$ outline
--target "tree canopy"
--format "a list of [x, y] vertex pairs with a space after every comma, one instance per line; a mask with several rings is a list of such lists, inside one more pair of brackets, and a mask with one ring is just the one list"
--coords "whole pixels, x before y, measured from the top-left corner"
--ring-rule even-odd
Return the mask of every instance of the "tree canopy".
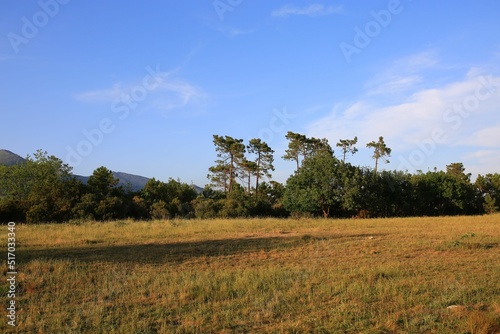
[[40, 150], [23, 162], [9, 166], [0, 165], [0, 217], [6, 221], [24, 221], [32, 223], [98, 220], [102, 221], [126, 218], [147, 219], [258, 217], [301, 215], [329, 217], [370, 217], [455, 215], [493, 213], [498, 212], [500, 204], [500, 173], [479, 174], [474, 183], [462, 162], [452, 162], [442, 171], [436, 170], [411, 174], [405, 171], [379, 170], [379, 159], [387, 163], [391, 153], [382, 136], [366, 145], [373, 150], [374, 168], [351, 165], [346, 160], [347, 155], [356, 153], [357, 138], [340, 140], [336, 145], [341, 151], [341, 160], [334, 156], [334, 152], [326, 139], [310, 138], [299, 133], [289, 132], [285, 135], [289, 144], [282, 159], [294, 161], [297, 169], [283, 184], [273, 180], [274, 164], [274, 150], [265, 142], [258, 138], [251, 139], [247, 142], [230, 136], [213, 135], [213, 142], [216, 155], [215, 164], [208, 168], [210, 184], [198, 193], [193, 186], [171, 178], [166, 183], [152, 177], [141, 190], [135, 192], [120, 186], [110, 170], [103, 166], [96, 168], [86, 183], [74, 178], [71, 167], [58, 158]]
[[388, 163], [390, 161], [386, 158], [391, 156], [390, 155], [392, 150], [388, 147], [386, 145], [382, 136], [380, 136], [378, 141], [377, 142], [373, 141], [369, 143], [368, 142], [366, 146], [369, 148], [372, 148], [374, 151], [372, 158], [375, 159], [375, 164], [374, 171], [376, 174], [378, 167], [378, 162], [381, 158], [383, 162]]

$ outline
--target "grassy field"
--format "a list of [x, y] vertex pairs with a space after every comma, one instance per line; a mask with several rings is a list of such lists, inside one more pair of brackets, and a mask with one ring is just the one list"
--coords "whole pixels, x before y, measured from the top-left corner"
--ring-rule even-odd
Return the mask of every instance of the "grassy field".
[[[317, 219], [287, 220], [267, 219], [163, 221], [143, 222], [124, 221], [70, 225], [16, 226], [18, 272], [17, 279], [17, 326], [14, 331], [6, 322], [7, 286], [4, 278], [1, 287], [0, 332], [35, 333], [452, 333], [500, 333], [500, 215], [491, 216], [354, 220], [323, 220]], [[2, 249], [7, 250], [7, 226], [3, 226]], [[9, 269], [2, 260], [4, 277]]]

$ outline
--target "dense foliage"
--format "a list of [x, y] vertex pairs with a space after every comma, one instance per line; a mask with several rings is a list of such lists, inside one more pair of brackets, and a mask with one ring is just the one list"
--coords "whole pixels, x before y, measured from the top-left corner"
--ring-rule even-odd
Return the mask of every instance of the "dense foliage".
[[413, 174], [403, 171], [377, 170], [379, 159], [387, 163], [391, 152], [382, 137], [366, 145], [374, 149], [375, 169], [354, 166], [346, 162], [346, 153], [355, 154], [357, 138], [341, 140], [337, 145], [341, 150], [342, 160], [335, 157], [334, 152], [326, 139], [310, 138], [290, 131], [286, 137], [290, 142], [283, 158], [295, 162], [297, 169], [284, 184], [272, 180], [274, 152], [262, 139], [253, 139], [246, 145], [239, 139], [214, 135], [214, 143], [217, 154], [216, 164], [210, 168], [208, 177], [212, 183], [199, 193], [192, 186], [173, 179], [165, 182], [151, 178], [142, 190], [134, 192], [119, 186], [111, 171], [104, 167], [97, 168], [84, 184], [72, 175], [72, 168], [57, 158], [39, 150], [24, 162], [9, 166], [0, 166], [0, 217], [2, 221], [14, 220], [32, 223], [92, 220], [102, 221], [125, 218], [145, 219], [263, 217], [311, 216], [336, 217], [376, 217], [461, 215], [493, 213], [499, 210], [500, 196], [500, 173], [480, 175], [472, 182], [462, 163], [451, 163], [444, 172], [437, 170]]

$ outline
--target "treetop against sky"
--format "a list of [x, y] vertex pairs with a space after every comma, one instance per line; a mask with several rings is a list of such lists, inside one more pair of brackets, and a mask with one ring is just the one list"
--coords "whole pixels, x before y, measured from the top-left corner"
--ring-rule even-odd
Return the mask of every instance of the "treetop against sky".
[[[291, 131], [335, 143], [342, 139], [357, 137], [359, 153], [346, 159], [355, 165], [372, 166], [372, 151], [364, 145], [381, 136], [392, 150], [390, 162], [381, 168], [413, 171], [445, 168], [450, 162], [461, 161], [473, 175], [497, 172], [500, 165], [500, 39], [499, 2], [492, 0], [482, 0], [473, 2], [389, 0], [367, 2], [253, 1], [231, 0], [166, 2], [152, 1], [145, 3], [106, 1], [39, 0], [23, 2], [8, 1], [0, 3], [0, 96], [1, 100], [0, 147], [24, 156], [42, 148], [71, 164], [76, 174], [89, 175], [102, 164], [111, 169], [166, 180], [171, 177], [201, 185], [207, 184], [206, 171], [214, 156], [212, 134], [223, 134], [242, 139], [262, 138], [275, 152], [275, 179], [283, 183], [296, 167], [294, 163], [280, 159], [287, 148], [286, 132]], [[341, 159], [344, 153], [337, 147], [335, 154]]]

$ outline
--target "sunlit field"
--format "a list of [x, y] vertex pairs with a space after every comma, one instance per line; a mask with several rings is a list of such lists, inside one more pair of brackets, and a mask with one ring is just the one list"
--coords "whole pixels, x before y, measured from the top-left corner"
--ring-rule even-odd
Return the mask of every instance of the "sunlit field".
[[[54, 225], [16, 225], [17, 261], [17, 327], [7, 325], [7, 285], [2, 283], [0, 332], [35, 333], [432, 333], [500, 333], [500, 215], [461, 217], [347, 220], [295, 219], [178, 220], [143, 222], [125, 221]], [[2, 248], [7, 250], [7, 226], [3, 225]], [[8, 271], [6, 261], [2, 261], [4, 278]]]

